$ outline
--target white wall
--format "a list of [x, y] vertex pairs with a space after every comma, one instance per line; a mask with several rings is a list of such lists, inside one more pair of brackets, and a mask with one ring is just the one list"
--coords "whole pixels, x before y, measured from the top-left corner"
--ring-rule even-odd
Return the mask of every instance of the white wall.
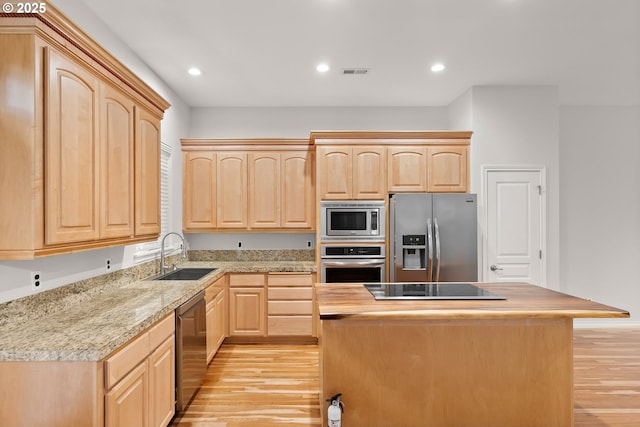
[[297, 108], [193, 108], [191, 112], [191, 122], [189, 134], [190, 138], [251, 138], [255, 137], [276, 138], [308, 138], [311, 131], [318, 130], [422, 130], [427, 129], [434, 130], [447, 129], [447, 107], [299, 107]]
[[[189, 109], [180, 98], [115, 35], [82, 3], [71, 0], [54, 0], [53, 4], [155, 90], [172, 104], [165, 114], [161, 130], [163, 142], [171, 146], [173, 151], [171, 166], [173, 176], [170, 194], [172, 209], [170, 223], [171, 230], [181, 231], [181, 165], [180, 138], [188, 134]], [[128, 246], [87, 251], [76, 254], [54, 256], [30, 261], [0, 261], [0, 302], [6, 301], [33, 294], [30, 283], [30, 272], [37, 271], [42, 272], [42, 282], [40, 292], [76, 281], [99, 275], [105, 273], [105, 259], [110, 258], [114, 270], [133, 265], [134, 246]]]
[[[448, 119], [449, 129], [464, 130], [473, 130], [473, 123], [472, 88], [470, 88], [449, 104], [448, 109]], [[473, 144], [473, 134], [472, 139], [471, 150], [473, 150], [475, 144]]]
[[[483, 86], [472, 88], [470, 96], [465, 94], [460, 102], [465, 106], [470, 99], [471, 111], [471, 123], [473, 131], [471, 155], [471, 191], [479, 194], [479, 213], [484, 211], [481, 169], [484, 166], [544, 166], [546, 171], [547, 231], [546, 237], [547, 247], [546, 261], [547, 265], [546, 286], [553, 289], [560, 289], [559, 237], [559, 112], [557, 86]], [[456, 103], [458, 114], [463, 119], [469, 115], [468, 108], [462, 108]]]
[[640, 322], [640, 107], [561, 107], [560, 112], [560, 154], [561, 170], [560, 215], [561, 279], [563, 291], [631, 311], [633, 322]]

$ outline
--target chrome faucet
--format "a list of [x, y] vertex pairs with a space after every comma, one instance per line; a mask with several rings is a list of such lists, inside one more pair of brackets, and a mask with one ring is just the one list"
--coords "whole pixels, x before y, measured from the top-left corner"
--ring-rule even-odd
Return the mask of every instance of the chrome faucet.
[[[160, 274], [164, 274], [166, 269], [165, 258], [165, 241], [168, 236], [173, 235], [177, 235], [181, 240], [182, 252], [182, 256], [185, 260], [187, 257], [187, 253], [185, 241], [184, 237], [180, 234], [176, 232], [169, 232], [162, 238], [161, 245], [161, 259]], [[174, 271], [176, 269], [176, 265], [174, 263], [173, 267]]]

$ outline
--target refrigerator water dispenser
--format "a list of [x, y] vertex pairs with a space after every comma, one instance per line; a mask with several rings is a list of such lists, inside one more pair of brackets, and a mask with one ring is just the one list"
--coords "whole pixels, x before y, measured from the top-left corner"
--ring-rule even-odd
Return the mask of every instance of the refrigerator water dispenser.
[[403, 257], [402, 266], [403, 270], [418, 270], [425, 269], [426, 252], [425, 235], [403, 235]]

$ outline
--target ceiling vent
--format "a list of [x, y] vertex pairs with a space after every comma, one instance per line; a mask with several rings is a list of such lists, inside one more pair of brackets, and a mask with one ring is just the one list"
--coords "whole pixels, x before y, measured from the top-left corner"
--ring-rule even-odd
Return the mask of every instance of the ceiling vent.
[[342, 70], [342, 74], [345, 75], [366, 75], [371, 70], [367, 68], [345, 68], [343, 69]]

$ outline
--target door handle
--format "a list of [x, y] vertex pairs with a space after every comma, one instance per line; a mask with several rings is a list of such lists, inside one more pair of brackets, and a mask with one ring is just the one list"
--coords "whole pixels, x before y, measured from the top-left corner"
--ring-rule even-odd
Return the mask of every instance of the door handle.
[[433, 231], [432, 227], [431, 218], [427, 218], [427, 255], [426, 253], [427, 260], [427, 281], [433, 281]]
[[490, 268], [490, 270], [495, 272], [496, 271], [501, 271], [504, 269], [499, 267], [498, 267], [495, 265], [491, 265]]

